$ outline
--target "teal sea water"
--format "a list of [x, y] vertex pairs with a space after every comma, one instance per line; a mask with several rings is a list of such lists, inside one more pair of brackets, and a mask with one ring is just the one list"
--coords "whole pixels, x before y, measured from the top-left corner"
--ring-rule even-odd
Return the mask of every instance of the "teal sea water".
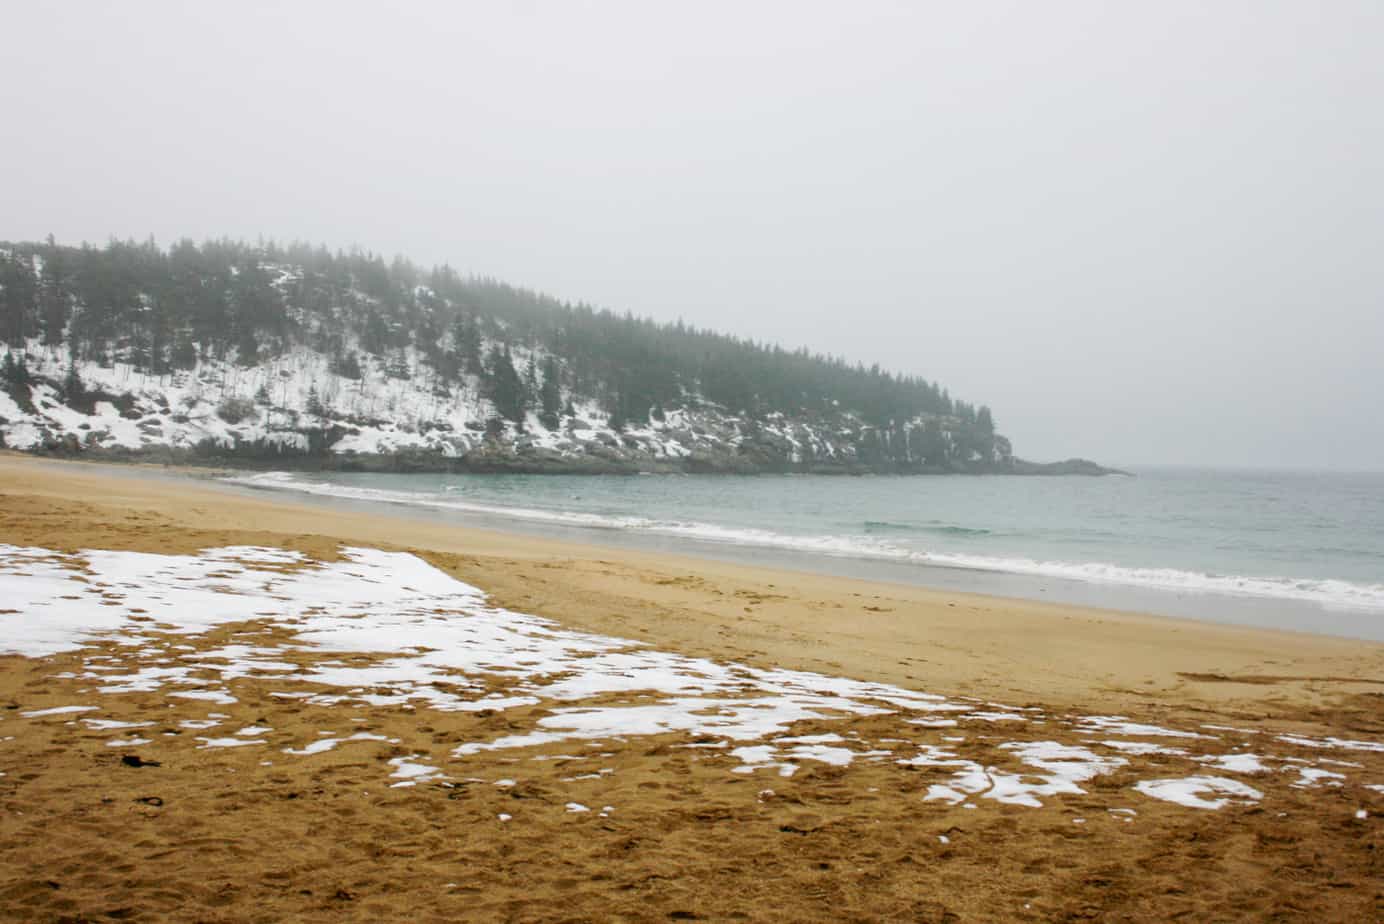
[[1384, 639], [1384, 473], [1349, 474], [1148, 468], [1126, 477], [584, 476], [314, 474], [272, 473], [231, 479], [254, 487], [370, 503], [402, 505], [463, 525], [515, 528], [580, 538], [963, 589]]

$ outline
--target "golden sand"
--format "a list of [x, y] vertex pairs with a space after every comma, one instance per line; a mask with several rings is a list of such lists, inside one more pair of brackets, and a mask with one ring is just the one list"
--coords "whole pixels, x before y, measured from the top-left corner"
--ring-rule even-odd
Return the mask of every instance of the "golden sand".
[[[533, 715], [438, 713], [412, 707], [376, 707], [353, 713], [363, 721], [344, 729], [338, 713], [269, 696], [270, 686], [246, 677], [236, 687], [238, 703], [211, 708], [274, 730], [265, 748], [200, 751], [189, 734], [159, 742], [159, 767], [130, 767], [96, 734], [67, 716], [24, 719], [21, 713], [77, 701], [74, 672], [93, 649], [28, 660], [0, 657], [0, 915], [16, 920], [1378, 920], [1384, 912], [1384, 753], [1335, 753], [1360, 767], [1338, 788], [1294, 786], [1286, 773], [1251, 781], [1265, 793], [1260, 805], [1201, 811], [1144, 798], [1133, 823], [1108, 812], [1133, 803], [1120, 773], [1093, 781], [1085, 795], [1048, 798], [1040, 809], [986, 803], [969, 810], [923, 800], [943, 772], [857, 762], [846, 768], [806, 762], [790, 779], [734, 774], [715, 760], [697, 760], [674, 734], [606, 744], [602, 779], [572, 781], [573, 766], [496, 752], [467, 761], [463, 775], [488, 782], [389, 790], [381, 763], [402, 753], [434, 753], [440, 763], [457, 743], [529, 728]], [[1048, 713], [1127, 714], [1133, 720], [1195, 730], [1206, 723], [1244, 728], [1248, 743], [1281, 733], [1384, 741], [1384, 645], [794, 573], [445, 525], [435, 518], [379, 514], [246, 493], [192, 475], [0, 455], [0, 543], [177, 553], [227, 545], [283, 546], [331, 560], [343, 544], [412, 552], [489, 593], [501, 606], [558, 620], [565, 627], [638, 640], [659, 649], [762, 667], [785, 667], [1036, 708]], [[207, 715], [208, 704], [164, 699], [159, 693], [110, 696], [112, 714], [158, 711], [160, 730]], [[262, 766], [265, 757], [330, 730], [368, 729], [400, 744], [372, 743]], [[853, 734], [890, 735], [894, 716], [848, 719]], [[1321, 751], [1278, 742], [1273, 752], [1290, 759], [1318, 761]], [[230, 637], [231, 627], [186, 640], [210, 648]], [[571, 814], [565, 804], [618, 805], [618, 812]], [[1079, 744], [1067, 725], [1029, 732]], [[1169, 776], [1195, 772], [1195, 764], [1168, 758]], [[283, 628], [237, 626], [238, 639]]]

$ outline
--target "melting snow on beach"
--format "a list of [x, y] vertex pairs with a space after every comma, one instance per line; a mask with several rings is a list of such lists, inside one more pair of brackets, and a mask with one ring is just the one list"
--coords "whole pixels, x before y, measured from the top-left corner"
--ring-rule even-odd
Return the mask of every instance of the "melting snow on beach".
[[[930, 774], [922, 799], [974, 809], [980, 800], [1036, 807], [1057, 796], [1080, 794], [1101, 776], [1119, 781], [1133, 805], [1150, 798], [1206, 811], [1263, 800], [1256, 782], [1280, 777], [1296, 787], [1342, 787], [1358, 763], [1335, 758], [1384, 752], [1379, 741], [1259, 735], [1264, 747], [1247, 750], [1256, 732], [1205, 726], [1194, 731], [1131, 722], [1117, 716], [1055, 715], [812, 673], [770, 670], [655, 651], [637, 642], [565, 630], [549, 620], [493, 607], [482, 593], [410, 554], [346, 548], [338, 562], [317, 562], [283, 549], [229, 546], [192, 556], [103, 551], [64, 552], [0, 545], [0, 653], [36, 657], [92, 648], [75, 680], [87, 683], [81, 702], [23, 712], [25, 719], [74, 722], [111, 735], [110, 747], [151, 746], [146, 723], [100, 718], [108, 697], [136, 691], [224, 706], [237, 702], [238, 683], [270, 684], [271, 695], [326, 709], [358, 705], [513, 715], [515, 733], [460, 742], [441, 759], [413, 753], [388, 760], [385, 784], [398, 788], [450, 780], [483, 753], [556, 760], [544, 748], [613, 746], [643, 736], [675, 734], [705, 759], [725, 760], [728, 773], [790, 777], [806, 764], [845, 767], [862, 760]], [[269, 748], [269, 726], [228, 727], [215, 712], [181, 724], [200, 732], [199, 749], [248, 748], [279, 760], [303, 760], [337, 748], [397, 744], [398, 740], [367, 732], [332, 734], [293, 747]], [[246, 643], [189, 646], [191, 638], [240, 623], [275, 628]], [[872, 716], [897, 716], [889, 736], [867, 741], [846, 720]], [[1270, 754], [1281, 743], [1323, 755], [1315, 760]], [[1137, 817], [1136, 807], [1110, 810], [1122, 822]], [[1373, 789], [1382, 780], [1356, 780]]]

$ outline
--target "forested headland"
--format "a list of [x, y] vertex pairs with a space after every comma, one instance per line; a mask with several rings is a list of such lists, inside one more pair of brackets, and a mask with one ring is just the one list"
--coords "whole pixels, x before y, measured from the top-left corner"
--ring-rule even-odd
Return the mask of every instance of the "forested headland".
[[24, 449], [347, 467], [554, 471], [834, 471], [969, 472], [1022, 471], [988, 407], [956, 398], [935, 381], [798, 349], [741, 339], [682, 323], [661, 323], [558, 299], [504, 283], [355, 250], [341, 253], [312, 245], [183, 240], [165, 249], [151, 242], [112, 241], [103, 247], [64, 245], [46, 242], [0, 244], [0, 335], [4, 349], [0, 426], [6, 445]]

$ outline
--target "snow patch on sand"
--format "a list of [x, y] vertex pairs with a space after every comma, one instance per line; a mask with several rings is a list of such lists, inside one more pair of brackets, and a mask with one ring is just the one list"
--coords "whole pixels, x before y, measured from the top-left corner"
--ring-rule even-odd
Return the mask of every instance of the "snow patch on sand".
[[1243, 783], [1222, 777], [1204, 776], [1192, 776], [1187, 778], [1140, 781], [1133, 786], [1136, 790], [1150, 797], [1198, 809], [1219, 809], [1230, 803], [1244, 804], [1258, 802], [1263, 794], [1259, 791]]
[[1199, 759], [1207, 768], [1245, 774], [1257, 774], [1271, 772], [1269, 768], [1258, 755], [1247, 753], [1237, 753]]
[[19, 713], [22, 717], [31, 718], [70, 714], [96, 710], [99, 707], [93, 706], [62, 706]]
[[385, 741], [390, 740], [385, 736], [364, 732], [360, 732], [349, 736], [341, 738], [327, 737], [316, 740], [299, 749], [289, 748], [282, 749], [284, 753], [302, 756], [322, 753], [332, 750], [342, 743], [356, 741]]
[[419, 782], [425, 782], [445, 778], [442, 770], [436, 767], [416, 761], [415, 759], [426, 755], [413, 755], [409, 757], [397, 757], [389, 760], [388, 764], [394, 768], [394, 772], [389, 775], [400, 782], [391, 783], [391, 788], [405, 788], [414, 786]]
[[[282, 549], [230, 546], [185, 556], [103, 551], [68, 553], [0, 545], [0, 594], [17, 612], [6, 615], [0, 652], [40, 657], [105, 641], [121, 647], [89, 658], [86, 669], [107, 694], [169, 690], [168, 698], [235, 704], [233, 684], [258, 675], [311, 688], [268, 694], [314, 706], [390, 705], [458, 712], [498, 712], [541, 704], [540, 719], [499, 737], [461, 742], [450, 753], [455, 761], [490, 752], [681, 734], [699, 759], [718, 762], [737, 774], [769, 770], [787, 778], [808, 762], [834, 767], [888, 759], [898, 767], [943, 777], [927, 783], [925, 799], [974, 807], [973, 798], [1034, 807], [1053, 796], [1079, 794], [1096, 777], [1172, 759], [1234, 774], [1266, 773], [1268, 759], [1293, 764], [1299, 786], [1341, 785], [1345, 776], [1301, 760], [1241, 753], [1195, 755], [1153, 739], [1220, 743], [1213, 735], [1135, 722], [1123, 716], [1046, 716], [1034, 709], [955, 700], [890, 685], [783, 669], [767, 669], [652, 650], [639, 642], [566, 630], [549, 620], [494, 607], [479, 589], [456, 580], [412, 554], [345, 548], [336, 562], [318, 562]], [[1204, 809], [1261, 798], [1257, 790], [1223, 777], [1200, 775], [1135, 783], [1145, 795]], [[169, 636], [197, 635], [238, 622], [290, 630], [291, 640], [224, 644], [204, 652], [169, 645]], [[890, 714], [908, 737], [871, 742], [834, 733], [794, 734], [798, 725]], [[417, 754], [389, 760], [393, 788], [446, 777]], [[304, 758], [356, 741], [396, 741], [365, 731], [347, 736], [323, 732], [317, 739], [282, 752]], [[1384, 743], [1280, 734], [1276, 740], [1300, 747], [1384, 752]], [[250, 725], [226, 737], [198, 737], [202, 749], [263, 745], [270, 728]], [[1046, 740], [1020, 740], [1042, 725], [1095, 736], [1086, 747]], [[978, 734], [945, 736], [950, 745], [966, 744], [967, 757], [925, 740], [939, 729], [964, 725]], [[66, 715], [98, 709], [87, 705], [25, 711], [25, 718]], [[185, 729], [212, 729], [224, 715], [181, 721]], [[149, 725], [84, 719], [93, 731]]]

